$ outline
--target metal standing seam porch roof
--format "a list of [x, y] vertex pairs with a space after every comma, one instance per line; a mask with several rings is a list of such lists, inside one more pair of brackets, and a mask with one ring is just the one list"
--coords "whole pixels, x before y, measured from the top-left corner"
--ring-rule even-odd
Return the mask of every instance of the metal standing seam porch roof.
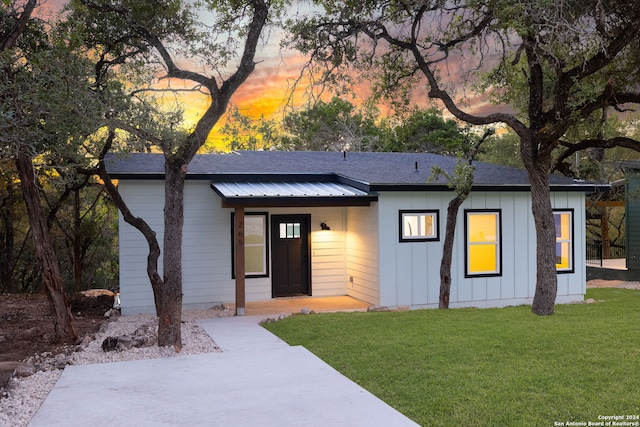
[[211, 181], [211, 188], [222, 198], [224, 206], [229, 207], [252, 206], [309, 206], [368, 205], [373, 201], [377, 201], [377, 196], [343, 183], [335, 182], [302, 181], [288, 182], [264, 181], [227, 181], [215, 182]]

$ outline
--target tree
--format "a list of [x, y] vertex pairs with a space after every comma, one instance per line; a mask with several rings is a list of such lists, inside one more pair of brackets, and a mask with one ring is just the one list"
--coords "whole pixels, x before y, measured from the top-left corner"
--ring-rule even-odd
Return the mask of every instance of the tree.
[[254, 119], [241, 113], [236, 107], [232, 109], [222, 131], [228, 148], [232, 150], [244, 149], [249, 150], [273, 149], [288, 150], [332, 151], [384, 151], [407, 152], [428, 152], [455, 156], [459, 151], [468, 149], [468, 144], [465, 134], [454, 120], [444, 120], [441, 112], [434, 108], [425, 109], [413, 108], [410, 113], [381, 118], [378, 109], [370, 106], [372, 99], [359, 106], [334, 96], [329, 102], [320, 100], [303, 108], [295, 109], [286, 113], [282, 122], [262, 117]]
[[[148, 94], [160, 92], [175, 93], [171, 85], [172, 80], [194, 84], [193, 90], [197, 90], [209, 98], [210, 104], [192, 128], [173, 132], [173, 126], [164, 126], [165, 131], [142, 121], [128, 123], [122, 120], [112, 120], [110, 125], [126, 131], [160, 148], [165, 158], [165, 192], [163, 262], [163, 274], [161, 278], [152, 262], [148, 263], [148, 273], [151, 280], [158, 313], [158, 343], [162, 346], [172, 346], [179, 352], [181, 345], [183, 196], [185, 179], [189, 163], [204, 144], [212, 128], [225, 113], [231, 97], [256, 68], [255, 56], [264, 28], [279, 11], [280, 3], [261, 0], [203, 1], [196, 4], [204, 6], [213, 19], [209, 26], [197, 22], [194, 5], [177, 0], [168, 0], [152, 2], [138, 1], [77, 0], [70, 3], [72, 12], [70, 20], [79, 24], [76, 29], [82, 31], [87, 43], [97, 54], [97, 68], [107, 72], [115, 67], [143, 65], [147, 67], [157, 66], [154, 72], [170, 85], [166, 88], [149, 85], [147, 81], [128, 81], [138, 102], [155, 101]], [[180, 116], [174, 114], [163, 124], [179, 124]], [[145, 235], [151, 247], [156, 236], [148, 228]]]
[[275, 120], [266, 118], [262, 114], [256, 121], [247, 115], [244, 115], [237, 106], [232, 106], [227, 116], [227, 121], [220, 131], [224, 135], [223, 140], [229, 150], [265, 150], [273, 148], [277, 143], [277, 138], [281, 137], [279, 132], [278, 125]]
[[41, 26], [30, 18], [37, 4], [31, 0], [21, 4], [17, 2], [4, 2], [1, 14], [2, 32], [0, 40], [2, 63], [0, 98], [2, 105], [2, 119], [0, 125], [3, 130], [3, 148], [13, 153], [33, 238], [35, 254], [41, 269], [42, 277], [53, 314], [55, 335], [58, 342], [74, 343], [77, 338], [73, 327], [70, 306], [64, 291], [64, 285], [42, 206], [33, 161], [39, 151], [46, 150], [55, 143], [65, 143], [75, 130], [64, 126], [76, 106], [75, 91], [69, 87], [70, 80], [77, 76], [79, 61], [51, 43]]
[[[595, 146], [605, 148], [621, 145], [637, 150], [638, 142], [624, 136], [591, 139], [572, 144], [562, 139], [563, 135], [580, 121], [609, 107], [620, 108], [626, 104], [640, 101], [635, 77], [638, 70], [638, 48], [640, 25], [640, 10], [629, 10], [627, 2], [617, 1], [555, 2], [536, 0], [515, 3], [507, 0], [456, 0], [445, 4], [438, 1], [389, 3], [385, 1], [357, 2], [341, 2], [327, 0], [316, 2], [325, 8], [318, 15], [291, 20], [291, 45], [311, 56], [310, 65], [324, 65], [324, 74], [315, 69], [315, 76], [336, 81], [336, 73], [346, 65], [355, 67], [367, 78], [377, 82], [376, 91], [385, 94], [402, 94], [405, 102], [416, 83], [426, 81], [429, 98], [438, 100], [458, 119], [472, 125], [505, 124], [519, 136], [520, 155], [529, 177], [537, 241], [536, 256], [537, 279], [532, 311], [540, 315], [553, 314], [557, 288], [555, 264], [555, 232], [548, 177], [554, 166], [578, 151]], [[456, 90], [488, 70], [492, 70], [485, 85], [479, 88], [492, 94], [494, 101], [513, 107], [516, 112], [496, 112], [484, 115], [471, 112], [462, 99], [456, 99]], [[455, 69], [455, 74], [446, 72]]]
[[284, 134], [276, 148], [287, 150], [332, 151], [381, 151], [380, 134], [375, 122], [378, 114], [375, 108], [357, 107], [350, 102], [334, 96], [329, 102], [319, 101], [302, 109], [295, 110], [286, 114], [283, 121]]
[[454, 155], [468, 147], [465, 135], [461, 132], [457, 122], [451, 119], [445, 120], [442, 116], [442, 112], [433, 107], [425, 110], [414, 107], [407, 117], [402, 117], [399, 124], [393, 128], [394, 137], [389, 143], [385, 144], [384, 151], [413, 152], [427, 152], [445, 155]]
[[477, 155], [481, 145], [489, 136], [493, 134], [493, 129], [488, 129], [483, 136], [476, 141], [471, 143], [465, 153], [461, 153], [452, 174], [437, 166], [432, 169], [432, 175], [431, 179], [436, 180], [439, 176], [443, 176], [455, 193], [454, 197], [448, 204], [445, 231], [445, 237], [443, 245], [443, 254], [440, 267], [440, 281], [439, 308], [449, 308], [451, 281], [451, 268], [453, 253], [453, 246], [459, 208], [468, 197], [471, 191], [473, 184], [473, 176], [475, 168], [473, 164]]
[[519, 151], [520, 140], [517, 134], [507, 130], [507, 131], [501, 134], [496, 133], [488, 138], [481, 149], [478, 154], [478, 160], [484, 162], [496, 164], [504, 166], [523, 168], [523, 166]]

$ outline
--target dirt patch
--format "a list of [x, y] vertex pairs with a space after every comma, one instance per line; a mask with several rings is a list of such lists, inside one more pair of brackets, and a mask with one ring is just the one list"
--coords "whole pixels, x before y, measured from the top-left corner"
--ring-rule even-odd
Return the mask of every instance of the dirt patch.
[[633, 289], [640, 290], [640, 282], [633, 282], [617, 280], [611, 280], [596, 279], [587, 281], [587, 288], [616, 288]]
[[[46, 295], [42, 294], [30, 295], [16, 294], [14, 295], [0, 295], [0, 363], [22, 361], [36, 354], [47, 352], [57, 353], [62, 351], [62, 346], [56, 345], [53, 324], [53, 318]], [[103, 314], [113, 306], [113, 297], [105, 296], [79, 297], [73, 300], [71, 306], [74, 317], [73, 326], [79, 338], [95, 333], [106, 320]], [[12, 373], [12, 369], [7, 372], [0, 372], [0, 388], [2, 388]]]

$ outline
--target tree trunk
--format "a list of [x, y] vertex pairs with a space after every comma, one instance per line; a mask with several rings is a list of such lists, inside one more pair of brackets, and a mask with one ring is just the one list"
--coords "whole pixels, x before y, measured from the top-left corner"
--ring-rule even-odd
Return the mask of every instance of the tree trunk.
[[15, 194], [12, 180], [8, 177], [7, 182], [7, 195], [6, 202], [3, 207], [3, 216], [4, 228], [3, 245], [2, 264], [1, 275], [2, 284], [9, 294], [17, 292], [17, 283], [14, 272], [15, 266], [15, 223], [14, 206]]
[[550, 197], [549, 178], [551, 160], [550, 156], [537, 153], [534, 157], [534, 150], [537, 146], [535, 142], [528, 143], [523, 140], [523, 160], [530, 182], [532, 203], [531, 207], [536, 229], [536, 288], [532, 308], [532, 312], [538, 315], [550, 315], [554, 313], [554, 308], [557, 292], [557, 278], [555, 254], [556, 248], [555, 225]]
[[42, 278], [53, 314], [56, 340], [60, 343], [74, 343], [78, 340], [72, 324], [72, 316], [69, 303], [64, 292], [64, 285], [61, 275], [56, 255], [52, 246], [46, 219], [40, 204], [40, 196], [37, 188], [31, 156], [21, 147], [18, 151], [16, 161], [17, 170], [19, 175], [32, 233], [36, 257], [41, 268]]
[[443, 252], [440, 268], [440, 285], [439, 308], [444, 309], [449, 308], [451, 281], [451, 269], [455, 232], [459, 208], [466, 198], [460, 195], [456, 195], [456, 197], [450, 201], [448, 205]]
[[156, 234], [146, 222], [141, 218], [134, 216], [127, 206], [107, 172], [104, 160], [105, 155], [110, 148], [114, 138], [115, 134], [111, 132], [103, 150], [99, 157], [98, 170], [99, 175], [103, 182], [107, 193], [122, 215], [124, 221], [140, 231], [147, 243], [149, 248], [149, 253], [147, 257], [147, 273], [152, 287], [157, 316], [159, 316], [162, 297], [163, 282], [158, 272], [158, 260], [161, 253]]
[[168, 158], [165, 162], [165, 195], [163, 261], [163, 279], [164, 283], [162, 301], [159, 312], [158, 339], [158, 346], [173, 346], [177, 352], [182, 348], [181, 338], [182, 282], [182, 236], [184, 217], [184, 188], [187, 166], [184, 162]]
[[73, 234], [73, 273], [75, 289], [76, 293], [82, 291], [82, 264], [83, 260], [82, 251], [82, 243], [80, 207], [80, 190], [74, 190], [73, 220], [74, 227]]

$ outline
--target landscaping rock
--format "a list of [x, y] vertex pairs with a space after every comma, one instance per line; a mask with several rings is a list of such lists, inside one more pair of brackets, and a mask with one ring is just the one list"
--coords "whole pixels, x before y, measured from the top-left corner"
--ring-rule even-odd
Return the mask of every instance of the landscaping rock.
[[125, 350], [130, 349], [133, 347], [146, 347], [154, 345], [157, 343], [157, 336], [155, 331], [148, 323], [135, 330], [133, 334], [127, 335], [122, 335], [115, 337], [110, 336], [105, 339], [102, 344], [102, 348], [104, 352], [119, 350]]
[[369, 312], [381, 312], [390, 311], [388, 307], [384, 306], [371, 306], [366, 310]]
[[14, 374], [15, 376], [22, 377], [27, 377], [35, 374], [36, 370], [34, 365], [27, 363], [20, 363], [15, 369]]

